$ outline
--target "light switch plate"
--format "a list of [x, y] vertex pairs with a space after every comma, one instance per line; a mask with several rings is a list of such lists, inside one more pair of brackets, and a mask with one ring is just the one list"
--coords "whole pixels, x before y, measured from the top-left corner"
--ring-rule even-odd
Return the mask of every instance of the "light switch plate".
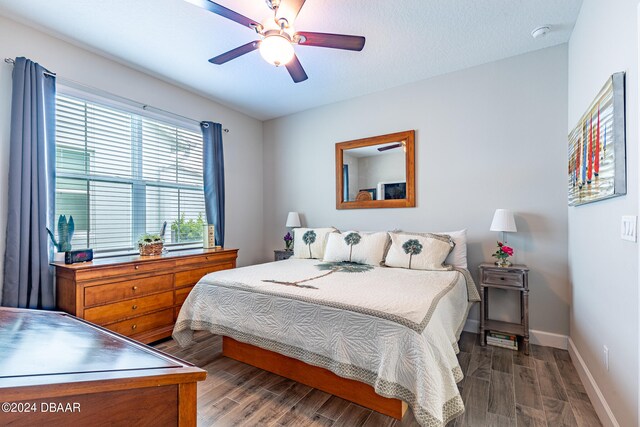
[[636, 242], [637, 240], [637, 216], [622, 216], [621, 229], [621, 239]]

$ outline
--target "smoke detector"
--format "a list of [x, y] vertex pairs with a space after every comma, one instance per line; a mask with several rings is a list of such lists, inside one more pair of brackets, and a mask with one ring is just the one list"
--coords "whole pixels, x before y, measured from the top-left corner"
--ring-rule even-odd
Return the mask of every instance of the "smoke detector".
[[535, 39], [541, 38], [543, 37], [550, 32], [551, 29], [549, 25], [543, 25], [545, 26], [540, 26], [533, 29], [531, 33], [531, 36]]

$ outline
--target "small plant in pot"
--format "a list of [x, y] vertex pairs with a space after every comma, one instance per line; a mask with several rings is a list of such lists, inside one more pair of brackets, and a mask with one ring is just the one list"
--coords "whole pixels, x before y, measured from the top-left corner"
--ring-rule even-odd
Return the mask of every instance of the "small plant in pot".
[[72, 247], [71, 243], [75, 228], [73, 217], [69, 215], [69, 220], [67, 221], [66, 215], [61, 215], [58, 220], [57, 227], [58, 237], [57, 241], [53, 232], [47, 227], [47, 231], [57, 251], [55, 255], [55, 261], [64, 261], [64, 252], [71, 251]]
[[158, 234], [151, 234], [147, 233], [140, 236], [138, 240], [138, 244], [140, 255], [144, 256], [157, 255], [161, 255], [163, 248], [163, 242], [162, 237]]

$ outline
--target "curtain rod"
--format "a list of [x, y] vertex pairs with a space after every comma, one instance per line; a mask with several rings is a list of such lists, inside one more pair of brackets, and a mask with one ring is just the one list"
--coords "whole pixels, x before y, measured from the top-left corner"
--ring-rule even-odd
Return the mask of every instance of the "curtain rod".
[[[203, 123], [194, 119], [184, 116], [165, 110], [145, 104], [141, 104], [138, 102], [122, 97], [117, 96], [133, 104], [138, 106], [142, 109], [146, 111], [151, 110], [162, 113], [166, 115], [170, 115], [184, 120], [196, 123], [199, 125]], [[69, 82], [77, 86], [80, 86], [89, 89], [95, 89], [78, 82], [69, 79], [59, 78], [62, 82]], [[4, 62], [10, 64], [15, 65], [15, 60], [11, 58], [4, 58]], [[57, 77], [57, 74], [45, 70], [45, 74], [53, 77]], [[228, 128], [223, 128], [223, 130], [226, 134], [230, 132]]]
[[[4, 58], [4, 62], [7, 63], [9, 63], [13, 65], [15, 64], [15, 60], [11, 58]], [[48, 76], [55, 77], [57, 76], [57, 74], [49, 71], [47, 70], [45, 70], [44, 74]]]

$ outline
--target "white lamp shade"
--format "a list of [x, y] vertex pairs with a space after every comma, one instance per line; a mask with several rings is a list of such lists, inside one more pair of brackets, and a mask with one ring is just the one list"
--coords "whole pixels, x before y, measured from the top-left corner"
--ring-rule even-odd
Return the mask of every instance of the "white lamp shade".
[[292, 227], [290, 228], [300, 227], [301, 225], [299, 215], [297, 212], [289, 212], [287, 218], [286, 223], [286, 227]]
[[516, 232], [517, 230], [514, 217], [513, 212], [507, 209], [496, 209], [491, 226], [489, 231], [510, 232]]
[[288, 63], [293, 59], [295, 53], [291, 42], [284, 37], [279, 35], [271, 35], [264, 38], [260, 43], [259, 50], [262, 57], [268, 62], [276, 66], [284, 65]]

